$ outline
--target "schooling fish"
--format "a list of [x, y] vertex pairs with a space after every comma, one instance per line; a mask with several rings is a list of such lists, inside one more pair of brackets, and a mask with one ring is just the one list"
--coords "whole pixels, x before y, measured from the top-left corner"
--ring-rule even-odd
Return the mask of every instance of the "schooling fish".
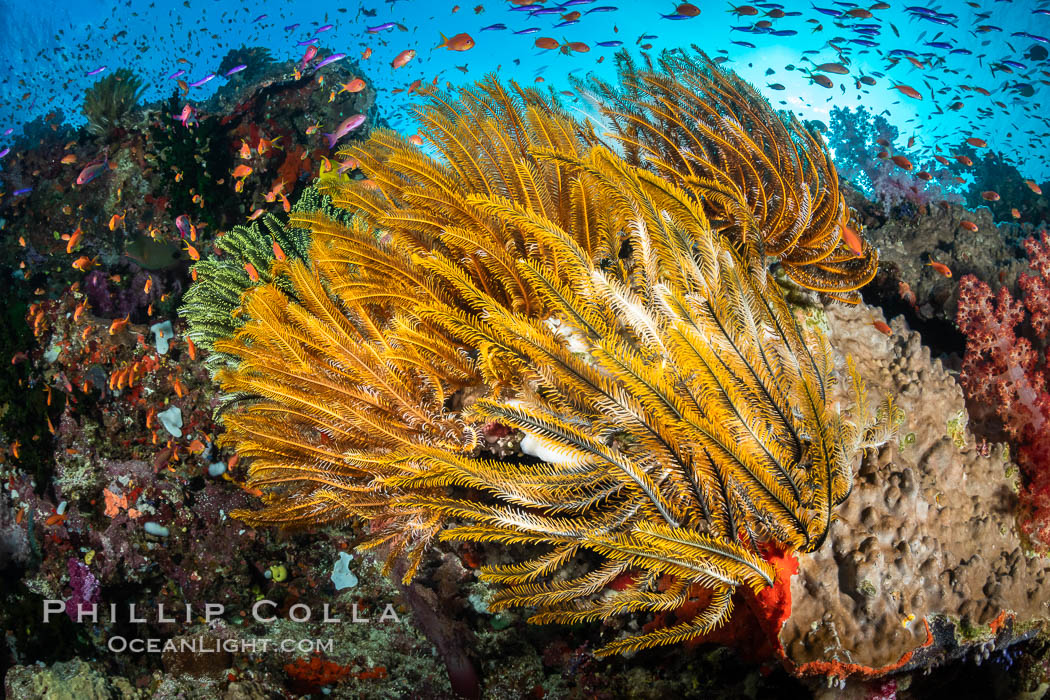
[[167, 79], [176, 79], [187, 73], [184, 69], [181, 69], [168, 76]]
[[224, 77], [229, 77], [234, 74], [242, 71], [247, 68], [247, 64], [241, 64], [232, 68], [225, 73], [224, 72]]
[[386, 22], [376, 26], [367, 28], [366, 31], [370, 33], [376, 33], [390, 29], [391, 29], [397, 26], [397, 23], [393, 22]]
[[494, 24], [481, 28], [480, 32], [481, 31], [498, 30], [507, 30], [507, 25], [500, 23], [496, 23], [498, 24]]
[[91, 71], [85, 73], [85, 76], [93, 76], [98, 74], [106, 70], [108, 68], [104, 65]]

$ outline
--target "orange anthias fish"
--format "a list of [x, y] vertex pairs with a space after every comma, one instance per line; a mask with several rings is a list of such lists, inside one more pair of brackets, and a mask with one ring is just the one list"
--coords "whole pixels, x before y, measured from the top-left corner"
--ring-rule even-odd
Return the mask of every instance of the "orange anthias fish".
[[922, 100], [922, 95], [915, 89], [907, 85], [901, 84], [890, 86], [894, 89], [898, 89], [903, 94], [913, 99]]
[[187, 241], [183, 241], [186, 247], [187, 252], [192, 260], [196, 261], [200, 261], [200, 255], [197, 249], [188, 242]]
[[475, 42], [469, 34], [465, 33], [457, 34], [450, 38], [441, 33], [442, 42], [436, 48], [446, 47], [450, 50], [457, 51], [465, 51], [475, 47]]
[[900, 155], [896, 155], [891, 157], [892, 162], [901, 168], [909, 171], [913, 169], [913, 165], [907, 157]]
[[960, 226], [972, 232], [978, 232], [978, 226], [973, 221], [965, 220], [960, 220]]
[[863, 243], [856, 231], [849, 226], [848, 220], [839, 219], [839, 227], [843, 241], [856, 257], [863, 257]]
[[405, 49], [396, 55], [391, 64], [392, 68], [396, 69], [404, 66], [415, 57], [417, 51], [410, 49]]
[[345, 83], [340, 85], [339, 93], [345, 92], [350, 93], [356, 93], [361, 91], [367, 86], [361, 78], [357, 77]]
[[372, 54], [372, 49], [371, 47], [367, 47], [362, 53], [362, 59], [368, 59]]
[[240, 164], [234, 168], [231, 174], [235, 178], [244, 178], [248, 176], [253, 172], [253, 168], [244, 164]]
[[252, 282], [258, 282], [260, 279], [259, 275], [256, 269], [252, 263], [248, 262], [244, 264], [244, 268], [249, 277]]
[[109, 335], [114, 335], [118, 333], [124, 329], [127, 325], [129, 321], [129, 316], [127, 316], [122, 319], [114, 319], [111, 324], [109, 330]]
[[1042, 191], [1040, 187], [1032, 180], [1025, 180], [1024, 183], [1031, 191], [1037, 195], [1041, 195]]
[[550, 37], [540, 37], [535, 40], [534, 44], [537, 48], [544, 49], [555, 49], [561, 45], [557, 40]]
[[971, 145], [975, 147], [982, 148], [987, 147], [987, 143], [983, 140], [979, 138], [974, 137], [966, 138], [966, 143]]
[[980, 194], [982, 198], [988, 201], [1000, 201], [1000, 196], [997, 192], [993, 191], [984, 191]]
[[936, 271], [946, 278], [952, 278], [952, 272], [948, 266], [942, 263], [941, 263], [932, 260], [926, 264], [932, 267]]
[[72, 263], [72, 267], [85, 273], [97, 264], [98, 260], [97, 255], [94, 259], [87, 256], [82, 256]]
[[63, 164], [71, 164], [76, 162], [77, 158], [75, 154], [68, 154], [62, 158], [60, 162]]
[[242, 144], [239, 150], [239, 157], [243, 160], [247, 160], [251, 158], [251, 149], [247, 141], [242, 140]]
[[281, 247], [275, 239], [272, 243], [272, 248], [275, 258], [279, 261], [283, 261], [286, 259], [286, 255]]
[[124, 222], [125, 215], [120, 215], [114, 214], [109, 221], [108, 226], [110, 231], [115, 231], [116, 227]]
[[67, 254], [71, 254], [76, 248], [83, 236], [83, 231], [79, 225], [76, 230], [70, 235], [66, 250]]

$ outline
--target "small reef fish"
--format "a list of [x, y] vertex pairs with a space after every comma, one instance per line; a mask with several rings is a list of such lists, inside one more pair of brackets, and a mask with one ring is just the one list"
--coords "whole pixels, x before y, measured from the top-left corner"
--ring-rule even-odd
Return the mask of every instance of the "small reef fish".
[[229, 77], [233, 75], [246, 69], [248, 65], [244, 64], [240, 64], [230, 69], [225, 73], [224, 72], [224, 77]]
[[76, 230], [71, 234], [67, 244], [66, 251], [67, 254], [72, 254], [78, 245], [83, 235], [82, 227], [78, 226]]
[[892, 89], [897, 89], [903, 94], [911, 98], [916, 99], [921, 101], [923, 98], [921, 94], [915, 89], [907, 85], [899, 84], [891, 86]]
[[1000, 195], [994, 191], [983, 191], [980, 196], [987, 201], [995, 202], [1001, 199]]
[[325, 58], [316, 65], [315, 70], [319, 70], [324, 67], [340, 60], [346, 57], [346, 53], [335, 53]]
[[396, 55], [391, 64], [392, 68], [396, 69], [404, 66], [415, 57], [417, 51], [410, 49], [405, 49]]
[[166, 78], [170, 80], [172, 79], [176, 79], [186, 74], [186, 72], [183, 68], [173, 73]]
[[392, 29], [398, 25], [394, 22], [387, 22], [375, 26], [366, 28], [367, 33], [376, 33], [387, 30]]
[[366, 86], [365, 82], [360, 78], [355, 78], [345, 84], [341, 84], [339, 92], [341, 94], [342, 92], [355, 93], [362, 91]]
[[195, 112], [194, 108], [187, 103], [183, 108], [179, 115], [174, 116], [173, 118], [181, 123], [185, 127], [189, 128], [191, 122], [196, 123]]
[[972, 232], [977, 232], [978, 228], [977, 224], [972, 221], [968, 220], [960, 220], [960, 226]]
[[76, 184], [81, 185], [89, 183], [103, 173], [108, 169], [108, 157], [105, 157], [103, 161], [86, 166], [77, 177]]
[[68, 154], [60, 160], [61, 164], [71, 164], [75, 163], [77, 159], [75, 154]]
[[467, 33], [463, 33], [457, 34], [451, 37], [446, 37], [443, 33], [439, 33], [443, 41], [434, 48], [440, 48], [444, 47], [453, 51], [465, 51], [475, 47], [475, 42], [471, 36]]
[[186, 238], [190, 236], [193, 227], [187, 215], [183, 214], [176, 217], [175, 222], [176, 227], [182, 238]]
[[329, 148], [333, 148], [338, 141], [351, 131], [361, 126], [366, 121], [366, 116], [362, 114], [355, 114], [344, 120], [339, 126], [334, 133], [322, 133], [328, 141]]
[[94, 259], [87, 256], [81, 256], [72, 263], [72, 267], [83, 272], [86, 272], [92, 268], [97, 264], [98, 260], [97, 255]]
[[931, 267], [945, 278], [952, 278], [952, 272], [948, 266], [942, 263], [941, 263], [932, 260], [926, 264]]
[[119, 318], [113, 320], [109, 328], [109, 335], [114, 335], [124, 330], [129, 322], [130, 314], [121, 319]]
[[107, 66], [103, 65], [91, 71], [85, 73], [86, 77], [94, 76], [103, 72], [107, 69]]
[[189, 83], [189, 87], [194, 88], [199, 87], [205, 84], [211, 80], [216, 77], [214, 73], [210, 73], [203, 78], [193, 83]]

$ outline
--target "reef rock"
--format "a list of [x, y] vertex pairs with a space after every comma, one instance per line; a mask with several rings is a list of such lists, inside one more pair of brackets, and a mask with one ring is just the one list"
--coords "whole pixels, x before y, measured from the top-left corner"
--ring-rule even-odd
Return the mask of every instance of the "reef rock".
[[792, 610], [779, 635], [788, 666], [797, 674], [835, 678], [880, 676], [899, 669], [927, 666], [970, 652], [987, 655], [992, 645], [1006, 646], [1050, 621], [1050, 559], [1028, 555], [1015, 528], [1016, 470], [999, 447], [977, 446], [967, 427], [962, 388], [899, 317], [892, 324], [892, 336], [883, 335], [871, 323], [880, 318], [877, 308], [834, 305], [826, 310], [832, 341], [841, 364], [851, 354], [867, 384], [871, 401], [892, 393], [907, 414], [898, 439], [863, 460], [856, 474], [852, 493], [840, 507], [826, 543], [816, 552], [800, 559], [798, 574], [791, 581]]

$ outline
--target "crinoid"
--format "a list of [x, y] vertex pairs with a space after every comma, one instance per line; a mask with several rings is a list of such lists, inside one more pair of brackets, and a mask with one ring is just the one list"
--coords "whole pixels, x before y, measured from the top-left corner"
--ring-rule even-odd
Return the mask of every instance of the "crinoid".
[[131, 71], [122, 68], [98, 80], [85, 92], [82, 111], [87, 120], [87, 130], [93, 134], [106, 134], [122, 123], [126, 116], [136, 108], [145, 88], [140, 78]]
[[628, 162], [646, 168], [680, 185], [703, 202], [716, 228], [736, 240], [747, 227], [743, 219], [756, 217], [761, 240], [760, 251], [778, 258], [789, 276], [798, 284], [854, 304], [860, 297], [855, 291], [875, 277], [878, 252], [857, 235], [851, 213], [839, 191], [836, 169], [820, 136], [788, 113], [780, 114], [742, 78], [718, 66], [696, 46], [693, 54], [680, 50], [662, 52], [655, 68], [648, 57], [645, 69], [640, 69], [625, 51], [617, 55], [619, 82], [615, 85], [593, 78], [589, 83], [575, 78], [574, 84], [586, 96], [590, 96], [608, 122]]
[[[252, 525], [310, 526], [359, 516], [369, 523], [369, 547], [384, 547], [388, 562], [407, 557], [410, 579], [432, 539], [504, 543], [521, 555], [520, 563], [483, 569], [481, 576], [507, 586], [493, 607], [533, 607], [533, 622], [569, 622], [680, 608], [698, 587], [710, 590], [710, 604], [693, 619], [671, 628], [613, 641], [603, 654], [694, 638], [727, 620], [736, 587], [764, 588], [776, 575], [760, 552], [769, 543], [802, 552], [818, 548], [851, 483], [852, 465], [864, 449], [884, 441], [897, 413], [890, 402], [874, 412], [852, 367], [853, 406], [841, 411], [829, 393], [835, 376], [826, 337], [798, 323], [759, 254], [761, 217], [738, 215], [735, 246], [715, 228], [707, 202], [659, 173], [632, 164], [601, 145], [594, 132], [537, 91], [490, 79], [455, 94], [432, 94], [418, 115], [427, 145], [419, 149], [392, 131], [376, 129], [366, 142], [342, 149], [339, 157], [356, 160], [366, 180], [327, 173], [316, 186], [346, 218], [322, 211], [293, 212], [289, 226], [311, 232], [305, 257], [274, 261], [264, 280], [245, 289], [232, 313], [239, 323], [216, 336], [198, 306], [190, 315], [191, 334], [224, 355], [215, 376], [225, 394], [236, 398], [224, 414], [224, 444], [250, 460], [249, 483], [264, 492], [265, 508], [234, 513]], [[531, 459], [503, 462], [486, 450], [483, 430], [496, 424], [515, 430]], [[720, 193], [714, 216], [751, 207], [737, 186]]]

